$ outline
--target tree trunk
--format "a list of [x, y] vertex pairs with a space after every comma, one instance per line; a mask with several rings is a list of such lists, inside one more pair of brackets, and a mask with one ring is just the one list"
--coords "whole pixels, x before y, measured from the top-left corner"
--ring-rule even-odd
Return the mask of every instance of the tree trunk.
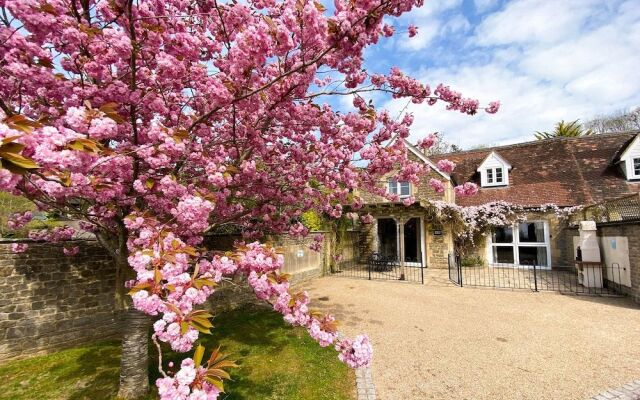
[[122, 328], [123, 336], [122, 345], [121, 366], [118, 397], [129, 400], [132, 399], [137, 399], [147, 394], [149, 390], [148, 365], [148, 352], [149, 330], [151, 319], [149, 316], [132, 308], [122, 312]]
[[148, 348], [151, 317], [133, 308], [130, 297], [124, 283], [135, 278], [135, 273], [128, 263], [125, 232], [122, 228], [117, 243], [107, 243], [104, 236], [98, 237], [100, 241], [105, 243], [114, 250], [113, 254], [116, 264], [116, 275], [115, 308], [119, 313], [122, 336], [121, 368], [120, 373], [118, 397], [125, 400], [131, 400], [141, 398], [149, 392], [149, 378], [148, 373], [149, 359]]

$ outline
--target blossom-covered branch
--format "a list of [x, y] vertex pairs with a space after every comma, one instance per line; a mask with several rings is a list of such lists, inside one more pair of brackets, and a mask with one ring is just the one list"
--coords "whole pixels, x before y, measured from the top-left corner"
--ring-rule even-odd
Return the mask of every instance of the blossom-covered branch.
[[[331, 16], [317, 0], [255, 0], [222, 3], [215, 0], [1, 0], [0, 33], [0, 189], [32, 200], [41, 211], [55, 210], [82, 223], [114, 257], [117, 267], [117, 306], [126, 310], [132, 306], [157, 319], [154, 325], [155, 337], [180, 352], [190, 351], [199, 334], [210, 330], [209, 315], [199, 308], [223, 278], [239, 273], [245, 275], [258, 296], [267, 300], [292, 323], [302, 326], [323, 345], [335, 345], [344, 361], [355, 367], [368, 363], [370, 348], [366, 338], [339, 339], [332, 317], [307, 313], [307, 295], [291, 293], [279, 270], [282, 261], [271, 248], [252, 242], [267, 232], [305, 234], [297, 225], [302, 213], [311, 209], [339, 219], [346, 205], [357, 209], [363, 205], [355, 190], [385, 194], [379, 179], [397, 167], [401, 178], [416, 181], [425, 167], [409, 160], [404, 140], [409, 136], [413, 118], [409, 113], [396, 119], [359, 95], [371, 90], [426, 106], [444, 103], [448, 109], [468, 114], [498, 111], [498, 102], [484, 107], [441, 83], [432, 87], [393, 68], [389, 71], [367, 71], [363, 56], [366, 48], [393, 34], [383, 23], [424, 4], [422, 0], [336, 0]], [[183, 398], [216, 398], [215, 388], [203, 384], [199, 363], [185, 361], [186, 380], [158, 382], [164, 394], [174, 387]], [[202, 246], [206, 232], [230, 222], [239, 227], [248, 243], [225, 255], [210, 252]], [[331, 86], [354, 95], [353, 106], [339, 111], [312, 94]], [[146, 384], [122, 375], [120, 397], [131, 397]], [[70, 233], [62, 227], [58, 231], [33, 233], [38, 240], [56, 240]], [[473, 193], [474, 186], [464, 185], [455, 190], [464, 196]], [[123, 362], [134, 362], [144, 354], [123, 354]], [[409, 37], [418, 34], [416, 27], [409, 27]], [[366, 168], [351, 161], [359, 157]], [[65, 253], [73, 255], [78, 248], [68, 248]], [[131, 289], [131, 301], [123, 287]]]

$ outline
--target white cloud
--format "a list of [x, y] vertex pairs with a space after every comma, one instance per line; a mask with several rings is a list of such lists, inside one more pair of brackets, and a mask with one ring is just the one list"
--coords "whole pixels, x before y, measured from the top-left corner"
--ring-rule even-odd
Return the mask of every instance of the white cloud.
[[398, 29], [404, 29], [411, 24], [417, 26], [418, 30], [417, 36], [408, 39], [403, 31], [396, 36], [395, 43], [398, 49], [404, 51], [415, 51], [427, 49], [438, 37], [448, 33], [452, 33], [467, 29], [471, 26], [464, 16], [456, 11], [454, 15], [450, 15], [452, 11], [462, 7], [462, 0], [436, 0], [430, 2], [424, 7], [418, 8], [398, 19], [395, 25], [401, 27]]
[[[559, 120], [587, 119], [603, 114], [640, 105], [640, 7], [637, 0], [622, 1], [618, 0], [599, 1], [593, 0], [513, 0], [495, 12], [484, 14], [485, 18], [474, 27], [473, 33], [461, 47], [463, 51], [439, 40], [438, 34], [431, 39], [430, 46], [442, 53], [451, 53], [446, 59], [435, 60], [435, 66], [413, 65], [414, 75], [426, 83], [436, 85], [441, 82], [461, 91], [465, 96], [477, 98], [484, 104], [497, 99], [502, 103], [501, 111], [493, 116], [482, 112], [473, 117], [445, 110], [442, 104], [431, 107], [424, 105], [411, 105], [409, 109], [415, 116], [412, 139], [417, 139], [430, 132], [441, 130], [452, 143], [468, 147], [481, 144], [504, 144], [533, 139], [534, 131], [550, 129]], [[440, 33], [459, 10], [448, 9], [446, 18], [443, 14], [430, 14], [430, 18], [441, 24]], [[393, 116], [406, 103], [399, 101], [387, 102]]]
[[452, 17], [443, 25], [442, 30], [442, 34], [451, 34], [461, 32], [467, 32], [471, 27], [470, 22], [461, 14], [457, 14]]
[[[409, 106], [409, 111], [414, 113], [415, 119], [412, 131], [412, 139], [415, 140], [430, 132], [437, 131], [445, 133], [447, 140], [466, 147], [482, 144], [498, 144], [531, 139], [534, 131], [545, 129], [559, 119], [566, 118], [580, 117], [580, 110], [574, 109], [563, 104], [562, 90], [550, 87], [542, 88], [538, 86], [537, 81], [529, 77], [518, 75], [506, 69], [491, 65], [480, 67], [465, 67], [456, 70], [446, 69], [431, 70], [420, 79], [435, 84], [443, 81], [467, 95], [479, 96], [486, 104], [490, 100], [501, 99], [503, 104], [501, 111], [497, 114], [491, 115], [481, 112], [475, 116], [468, 116], [457, 112], [444, 110], [444, 103], [430, 107], [425, 104]], [[401, 101], [393, 101], [386, 105], [393, 110], [392, 116], [405, 104]], [[526, 95], [526, 101], [516, 101]]]
[[541, 42], [552, 43], [579, 32], [585, 22], [600, 1], [594, 0], [564, 0], [560, 1], [548, 0], [520, 0], [510, 2], [504, 9], [488, 16], [477, 28], [477, 42], [484, 45], [494, 45], [518, 43]]
[[398, 36], [399, 39], [398, 44], [399, 49], [406, 51], [418, 51], [427, 48], [438, 35], [441, 27], [438, 20], [430, 18], [426, 18], [415, 24], [418, 29], [418, 34], [412, 38], [406, 38], [406, 34], [402, 33]]
[[476, 9], [479, 13], [482, 13], [487, 11], [493, 8], [497, 5], [498, 1], [499, 0], [474, 0], [474, 5]]

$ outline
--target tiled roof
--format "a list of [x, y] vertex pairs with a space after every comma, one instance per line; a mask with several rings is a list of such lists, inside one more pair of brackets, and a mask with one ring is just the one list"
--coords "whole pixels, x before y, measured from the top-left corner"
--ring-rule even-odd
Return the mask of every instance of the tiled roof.
[[575, 138], [557, 138], [441, 155], [430, 157], [435, 161], [446, 158], [458, 164], [451, 177], [458, 184], [469, 181], [479, 184], [480, 178], [477, 169], [490, 152], [494, 151], [511, 164], [512, 168], [509, 173], [509, 185], [504, 187], [480, 188], [479, 193], [471, 197], [456, 199], [456, 203], [462, 205], [477, 205], [493, 201], [501, 200], [525, 206], [536, 206], [548, 203], [553, 203], [559, 206], [572, 206], [596, 203], [640, 191], [640, 182], [628, 182], [615, 163], [620, 154], [631, 142], [638, 132], [602, 134]]

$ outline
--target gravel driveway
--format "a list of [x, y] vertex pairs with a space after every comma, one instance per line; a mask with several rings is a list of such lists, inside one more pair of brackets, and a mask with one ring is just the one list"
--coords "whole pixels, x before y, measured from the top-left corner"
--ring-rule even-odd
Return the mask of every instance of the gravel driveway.
[[368, 333], [374, 346], [373, 376], [379, 400], [438, 399], [585, 399], [611, 387], [616, 387], [640, 378], [640, 308], [627, 299], [560, 295], [556, 293], [463, 288], [454, 287], [448, 284], [445, 271], [429, 270], [425, 285], [331, 277], [317, 279], [302, 286], [311, 293], [314, 308], [330, 311], [341, 321], [341, 328], [346, 334]]

